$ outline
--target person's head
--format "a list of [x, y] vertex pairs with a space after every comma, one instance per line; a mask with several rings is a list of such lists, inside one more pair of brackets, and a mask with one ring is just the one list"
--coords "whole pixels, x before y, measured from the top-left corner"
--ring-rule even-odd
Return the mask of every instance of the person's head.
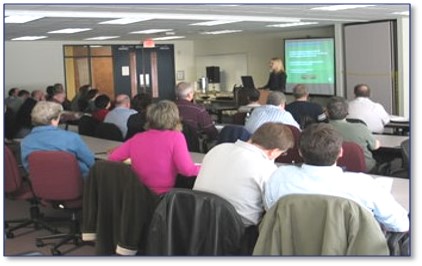
[[261, 125], [254, 133], [251, 137], [250, 142], [251, 143], [258, 146], [265, 151], [269, 159], [273, 160], [278, 157], [283, 153], [294, 146], [294, 137], [289, 127], [280, 123], [268, 122]]
[[152, 102], [152, 96], [148, 93], [143, 92], [138, 94], [133, 97], [131, 105], [133, 109], [139, 112], [145, 111], [147, 108]]
[[52, 97], [52, 99], [59, 103], [63, 103], [66, 99], [66, 95], [65, 93], [60, 91], [56, 91]]
[[80, 97], [86, 97], [86, 94], [87, 96], [89, 90], [91, 89], [91, 85], [90, 84], [86, 84], [82, 86], [79, 89], [78, 93]]
[[348, 114], [348, 105], [347, 100], [342, 97], [338, 97], [337, 96], [330, 98], [330, 99], [327, 104], [327, 110], [328, 116], [330, 120], [341, 120], [346, 118]]
[[101, 109], [109, 109], [111, 105], [111, 102], [110, 97], [104, 94], [102, 94], [95, 98], [94, 103], [96, 108]]
[[130, 101], [130, 97], [128, 95], [122, 94], [118, 94], [115, 101], [115, 106], [117, 107], [130, 108], [131, 104]]
[[19, 90], [19, 88], [11, 88], [8, 92], [8, 96], [18, 96]]
[[299, 151], [306, 164], [318, 166], [329, 166], [333, 165], [342, 154], [342, 145], [343, 139], [340, 133], [335, 130], [332, 125], [325, 123], [316, 123], [310, 125], [302, 131], [300, 136], [299, 143]]
[[45, 95], [43, 91], [41, 90], [35, 90], [31, 92], [31, 98], [37, 101], [45, 100]]
[[252, 88], [248, 90], [248, 96], [247, 96], [249, 103], [257, 102], [258, 101], [260, 97], [260, 93], [259, 90], [255, 89], [256, 88]]
[[28, 98], [30, 95], [29, 91], [25, 90], [20, 90], [18, 93], [18, 97], [24, 99]]
[[182, 126], [178, 108], [175, 103], [167, 100], [163, 100], [156, 103], [150, 104], [147, 109], [146, 117], [147, 123], [146, 121], [145, 129], [170, 130], [176, 130], [180, 131], [182, 128]]
[[57, 93], [66, 91], [64, 89], [64, 88], [63, 84], [59, 83], [56, 83], [52, 86], [54, 86], [54, 92]]
[[194, 98], [194, 89], [191, 83], [187, 82], [181, 82], [176, 85], [176, 96], [178, 99], [182, 99], [190, 101]]
[[51, 86], [47, 86], [46, 90], [47, 96], [51, 98], [54, 94], [55, 89], [53, 85], [49, 85]]
[[270, 62], [270, 67], [272, 72], [277, 72], [275, 73], [283, 72], [285, 71], [282, 59], [277, 57], [273, 58], [272, 58]]
[[60, 118], [60, 115], [63, 110], [63, 106], [59, 104], [54, 102], [46, 101], [41, 101], [37, 102], [33, 109], [31, 113], [31, 119], [33, 126], [53, 125], [57, 126], [59, 122]]
[[306, 100], [309, 94], [305, 85], [303, 84], [297, 84], [293, 89], [293, 95], [295, 98], [296, 99], [302, 99]]
[[85, 97], [89, 100], [93, 100], [100, 94], [98, 89], [94, 88], [90, 89], [87, 93], [87, 97]]
[[354, 93], [356, 97], [370, 97], [370, 89], [368, 85], [366, 84], [359, 84], [354, 87]]
[[280, 106], [278, 107], [284, 108], [286, 100], [284, 93], [277, 91], [271, 91], [268, 96], [266, 104], [269, 105]]

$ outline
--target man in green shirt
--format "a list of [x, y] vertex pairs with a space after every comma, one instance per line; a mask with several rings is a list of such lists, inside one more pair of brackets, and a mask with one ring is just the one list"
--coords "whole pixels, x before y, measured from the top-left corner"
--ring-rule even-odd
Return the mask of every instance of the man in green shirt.
[[343, 136], [344, 141], [348, 141], [357, 143], [361, 146], [364, 152], [365, 160], [366, 164], [367, 172], [371, 172], [375, 171], [376, 162], [372, 155], [371, 151], [380, 148], [380, 142], [374, 136], [368, 128], [368, 127], [363, 124], [359, 123], [350, 123], [345, 120], [348, 114], [348, 103], [344, 98], [340, 97], [332, 97], [327, 104], [327, 110], [329, 119], [329, 123]]

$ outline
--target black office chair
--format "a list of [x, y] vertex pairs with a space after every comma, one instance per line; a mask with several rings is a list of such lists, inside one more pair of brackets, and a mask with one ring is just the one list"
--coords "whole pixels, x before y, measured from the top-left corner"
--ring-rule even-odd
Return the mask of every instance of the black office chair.
[[78, 129], [78, 133], [81, 135], [91, 136], [93, 137], [95, 136], [96, 128], [99, 123], [99, 122], [92, 117], [87, 115], [83, 115], [79, 120]]
[[119, 141], [123, 141], [123, 138], [122, 133], [118, 127], [115, 124], [103, 122], [97, 125], [95, 132], [95, 137], [110, 140]]

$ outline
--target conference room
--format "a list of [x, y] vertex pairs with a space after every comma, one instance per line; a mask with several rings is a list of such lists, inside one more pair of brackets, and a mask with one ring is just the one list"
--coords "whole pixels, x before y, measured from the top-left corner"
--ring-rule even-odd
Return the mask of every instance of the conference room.
[[[254, 88], [260, 91], [259, 103], [264, 104], [271, 90], [263, 89], [269, 78], [269, 60], [280, 57], [284, 63], [287, 75], [285, 91], [286, 103], [294, 102], [293, 89], [297, 84], [306, 84], [311, 101], [325, 107], [332, 96], [340, 96], [350, 101], [355, 98], [354, 87], [358, 84], [368, 84], [371, 88], [371, 100], [381, 104], [391, 116], [382, 133], [373, 134], [380, 142], [380, 148], [373, 156], [381, 161], [382, 172], [371, 174], [379, 185], [389, 190], [397, 202], [407, 211], [411, 210], [411, 196], [410, 159], [404, 158], [403, 143], [410, 140], [410, 4], [331, 5], [327, 4], [131, 4], [20, 4], [5, 3], [4, 8], [4, 96], [6, 100], [10, 88], [31, 91], [40, 90], [45, 91], [48, 86], [59, 83], [63, 85], [67, 99], [72, 100], [83, 85], [88, 84], [113, 100], [119, 95], [125, 94], [132, 98], [139, 93], [148, 93], [154, 102], [176, 99], [175, 86], [181, 82], [190, 82], [195, 92], [195, 102], [204, 104], [220, 134], [227, 125], [234, 124], [233, 116], [242, 104], [238, 92], [245, 88], [245, 77], [252, 79]], [[12, 231], [5, 227], [4, 256], [31, 254], [48, 256], [61, 254], [73, 256], [98, 255], [98, 243], [91, 241], [85, 242], [79, 237], [56, 249], [52, 248], [55, 242], [44, 241], [41, 236], [58, 231], [38, 223], [39, 231], [32, 225]], [[124, 138], [112, 140], [81, 134], [80, 138], [94, 155], [96, 162], [107, 162], [110, 151], [124, 143]], [[5, 193], [5, 221], [30, 216], [30, 201], [9, 199]], [[71, 216], [83, 225], [84, 210], [75, 213], [53, 208], [56, 204], [44, 204], [41, 199], [39, 209], [47, 215]], [[208, 151], [216, 144], [200, 137], [200, 150], [190, 151], [192, 162], [200, 166]], [[75, 119], [57, 125], [67, 131], [80, 134], [79, 117], [84, 114], [78, 112]], [[186, 252], [165, 255], [244, 255], [246, 253], [190, 253]], [[179, 180], [181, 189], [192, 188], [192, 183]], [[278, 160], [277, 167], [298, 163]], [[9, 141], [19, 146], [21, 138], [15, 137]], [[60, 224], [59, 231], [66, 231], [67, 227]], [[130, 169], [130, 164], [122, 166]]]

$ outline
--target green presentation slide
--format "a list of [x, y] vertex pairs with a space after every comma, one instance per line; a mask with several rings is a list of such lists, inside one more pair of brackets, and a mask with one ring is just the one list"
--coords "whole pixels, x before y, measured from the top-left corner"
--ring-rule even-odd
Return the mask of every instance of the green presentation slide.
[[285, 45], [285, 57], [286, 71], [288, 78], [287, 82], [291, 84], [319, 84], [332, 85], [335, 81], [334, 40], [327, 37], [327, 39], [312, 39], [290, 40], [286, 40]]

